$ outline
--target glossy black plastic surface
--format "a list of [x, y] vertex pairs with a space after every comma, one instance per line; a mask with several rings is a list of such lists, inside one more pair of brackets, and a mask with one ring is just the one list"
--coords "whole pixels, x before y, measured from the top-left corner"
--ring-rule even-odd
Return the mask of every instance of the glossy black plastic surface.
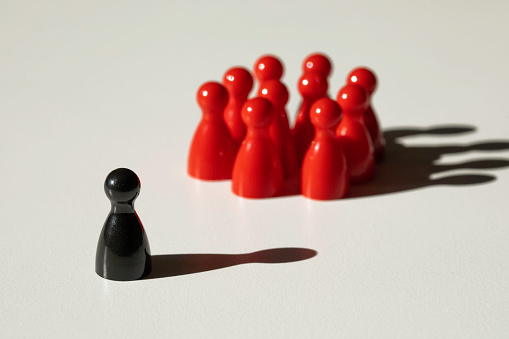
[[96, 255], [96, 273], [101, 277], [112, 280], [126, 281], [139, 279], [149, 274], [151, 270], [151, 259], [149, 243], [143, 226], [134, 208], [134, 201], [139, 194], [141, 186], [139, 179], [133, 171], [125, 168], [120, 168], [111, 172], [107, 177], [104, 184], [104, 190], [111, 203], [111, 210], [102, 229], [98, 243]]

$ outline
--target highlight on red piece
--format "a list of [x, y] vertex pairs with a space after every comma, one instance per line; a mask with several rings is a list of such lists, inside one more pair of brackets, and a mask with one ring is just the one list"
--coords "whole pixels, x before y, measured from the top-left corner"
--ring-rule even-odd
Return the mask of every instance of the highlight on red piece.
[[320, 73], [327, 78], [330, 76], [332, 69], [332, 64], [329, 58], [325, 54], [319, 53], [315, 53], [306, 57], [303, 63], [302, 67], [303, 73], [312, 72], [316, 72]]

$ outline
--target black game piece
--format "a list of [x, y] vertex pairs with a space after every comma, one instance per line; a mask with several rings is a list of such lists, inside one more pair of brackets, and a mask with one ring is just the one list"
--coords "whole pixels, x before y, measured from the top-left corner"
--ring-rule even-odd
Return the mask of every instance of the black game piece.
[[139, 279], [149, 274], [151, 270], [151, 259], [149, 243], [143, 226], [134, 208], [134, 201], [139, 194], [141, 185], [138, 176], [131, 170], [124, 168], [120, 168], [111, 172], [107, 177], [104, 184], [104, 190], [111, 203], [111, 210], [102, 229], [98, 243], [96, 255], [96, 273], [101, 277], [112, 280], [126, 281]]

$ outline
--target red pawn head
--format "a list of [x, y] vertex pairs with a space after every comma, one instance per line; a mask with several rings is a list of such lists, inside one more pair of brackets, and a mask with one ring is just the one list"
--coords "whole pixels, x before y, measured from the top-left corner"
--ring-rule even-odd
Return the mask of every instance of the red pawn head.
[[308, 56], [304, 61], [302, 66], [303, 70], [303, 74], [311, 71], [320, 72], [326, 79], [330, 74], [332, 69], [332, 65], [329, 58], [325, 54], [316, 53]]
[[228, 100], [228, 92], [224, 86], [216, 82], [207, 82], [200, 87], [197, 93], [197, 102], [200, 107], [204, 113], [204, 117], [209, 116], [223, 119], [223, 111], [227, 104]]
[[302, 75], [299, 80], [298, 85], [298, 89], [300, 93], [304, 99], [315, 100], [326, 96], [328, 86], [326, 78], [322, 74], [318, 72], [307, 72]]
[[260, 96], [269, 100], [274, 107], [284, 107], [287, 103], [289, 99], [289, 93], [285, 85], [278, 80], [269, 80], [264, 82], [260, 88], [259, 92]]
[[313, 104], [310, 110], [310, 117], [312, 124], [316, 127], [320, 129], [332, 129], [336, 127], [339, 123], [342, 117], [342, 112], [340, 107], [337, 102], [329, 98], [325, 97], [318, 100]]
[[366, 91], [361, 87], [357, 85], [352, 84], [348, 84], [339, 90], [337, 97], [337, 101], [340, 106], [342, 110], [345, 114], [358, 116], [362, 116], [368, 105], [368, 96]]
[[283, 65], [281, 61], [277, 57], [270, 55], [266, 55], [259, 58], [255, 63], [254, 68], [254, 72], [255, 76], [259, 82], [263, 82], [272, 79], [280, 80], [283, 74]]
[[347, 84], [355, 84], [362, 87], [371, 97], [377, 86], [377, 80], [376, 76], [373, 71], [367, 68], [363, 67], [358, 67], [360, 68], [356, 68], [349, 73], [347, 77]]
[[264, 98], [258, 97], [249, 100], [245, 103], [242, 109], [241, 115], [244, 122], [248, 127], [255, 128], [265, 128], [269, 126], [273, 119], [272, 108], [270, 101]]
[[253, 78], [251, 74], [248, 70], [243, 67], [233, 67], [228, 70], [224, 75], [222, 80], [223, 84], [227, 89], [230, 95], [241, 98], [246, 98], [249, 94], [253, 87]]

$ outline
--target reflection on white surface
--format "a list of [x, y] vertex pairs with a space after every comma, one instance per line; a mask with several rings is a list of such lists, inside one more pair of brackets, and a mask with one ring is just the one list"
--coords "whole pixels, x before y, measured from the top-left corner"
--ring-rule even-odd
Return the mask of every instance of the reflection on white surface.
[[305, 206], [306, 216], [308, 221], [312, 221], [313, 219], [313, 207], [315, 202], [311, 199], [305, 198]]
[[193, 178], [187, 178], [193, 182], [194, 192], [194, 193], [197, 198], [201, 198], [203, 193], [203, 184], [201, 180]]
[[238, 223], [239, 230], [241, 230], [244, 234], [248, 235], [250, 230], [250, 221], [249, 216], [247, 212], [246, 199], [245, 199], [241, 197], [236, 197], [236, 204], [237, 208], [236, 213], [238, 217], [237, 221]]
[[107, 279], [102, 278], [103, 282], [103, 293], [105, 297], [108, 297], [110, 294], [110, 284], [111, 282]]

